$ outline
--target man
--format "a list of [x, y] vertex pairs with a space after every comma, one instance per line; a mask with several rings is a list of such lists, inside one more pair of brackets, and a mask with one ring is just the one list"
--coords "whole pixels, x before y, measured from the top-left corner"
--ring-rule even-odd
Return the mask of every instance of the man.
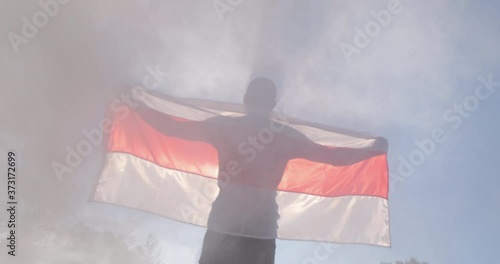
[[[237, 117], [218, 116], [205, 121], [191, 122], [183, 122], [175, 119], [153, 120], [155, 116], [147, 113], [154, 110], [140, 110], [141, 116], [158, 130], [168, 135], [195, 141], [208, 142], [218, 150], [219, 168], [231, 167], [234, 172], [229, 179], [219, 175], [219, 193], [212, 205], [199, 264], [270, 264], [274, 263], [279, 214], [276, 199], [277, 189], [289, 160], [296, 158], [302, 158], [334, 165], [349, 165], [381, 153], [343, 148], [330, 148], [316, 144], [296, 130], [269, 118], [276, 104], [277, 91], [273, 82], [265, 78], [257, 78], [250, 83], [244, 96], [246, 115]], [[382, 144], [386, 144], [386, 140], [376, 140]]]

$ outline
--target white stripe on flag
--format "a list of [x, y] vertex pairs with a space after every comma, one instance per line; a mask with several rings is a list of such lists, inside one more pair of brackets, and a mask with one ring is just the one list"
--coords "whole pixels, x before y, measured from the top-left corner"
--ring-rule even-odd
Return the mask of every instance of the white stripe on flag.
[[[218, 115], [233, 116], [241, 116], [244, 111], [243, 105], [221, 102], [216, 102], [198, 99], [161, 98], [147, 93], [142, 93], [142, 96], [136, 98], [150, 108], [165, 114], [195, 121], [202, 121]], [[319, 124], [307, 122], [282, 114], [273, 112], [273, 120], [278, 122], [285, 123], [303, 134], [311, 140], [318, 144], [329, 146], [369, 149], [375, 144], [376, 137], [365, 133]], [[372, 150], [387, 151], [384, 149], [378, 149], [376, 145]]]
[[[153, 163], [125, 153], [108, 153], [105, 166], [98, 183], [93, 200], [119, 205], [142, 210], [180, 221], [202, 226], [207, 226], [207, 222], [212, 203], [218, 192], [216, 179], [165, 168]], [[387, 199], [369, 196], [354, 196], [324, 197], [307, 194], [279, 191], [276, 201], [279, 207], [278, 238], [286, 239], [323, 241], [339, 243], [358, 243], [385, 246], [390, 246], [389, 223], [389, 216]], [[236, 228], [232, 230], [224, 230], [224, 232], [239, 235], [243, 234], [248, 236], [248, 231]], [[271, 238], [268, 232], [254, 235], [260, 238]]]

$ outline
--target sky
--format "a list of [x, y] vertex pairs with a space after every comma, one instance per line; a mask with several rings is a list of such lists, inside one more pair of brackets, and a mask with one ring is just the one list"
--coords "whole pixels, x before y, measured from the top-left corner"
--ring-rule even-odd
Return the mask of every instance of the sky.
[[[60, 221], [75, 218], [107, 229], [106, 221], [116, 221], [124, 225], [132, 225], [137, 237], [145, 237], [150, 231], [158, 235], [164, 248], [165, 263], [196, 263], [205, 229], [178, 223], [145, 213], [88, 201], [102, 164], [101, 146], [97, 146], [74, 170], [58, 179], [51, 164], [64, 160], [67, 146], [74, 146], [85, 137], [81, 131], [96, 128], [105, 113], [106, 105], [124, 92], [123, 85], [144, 85], [144, 77], [156, 72], [156, 82], [146, 83], [145, 87], [175, 96], [241, 102], [245, 87], [252, 78], [262, 76], [270, 77], [278, 84], [280, 96], [277, 111], [303, 119], [383, 136], [389, 140], [389, 163], [391, 178], [390, 202], [392, 248], [355, 245], [336, 245], [328, 259], [316, 263], [376, 263], [414, 257], [433, 263], [486, 263], [496, 259], [500, 218], [499, 136], [500, 84], [500, 54], [496, 48], [500, 40], [500, 3], [496, 1], [449, 0], [433, 1], [404, 0], [346, 1], [272, 1], [257, 0], [183, 1], [136, 0], [128, 1], [64, 0], [29, 2], [0, 1], [0, 55], [1, 109], [0, 148], [3, 154], [10, 149], [19, 153], [19, 198], [24, 204], [61, 215]], [[276, 263], [306, 263], [320, 244], [313, 242], [278, 241]], [[434, 147], [418, 159], [419, 143], [433, 141]], [[417, 162], [410, 174], [400, 170], [401, 164], [412, 159]], [[6, 227], [2, 223], [0, 230], [1, 245], [5, 242]], [[26, 28], [26, 20], [39, 19], [31, 30]], [[381, 13], [390, 14], [390, 19], [379, 18]], [[1, 188], [2, 202], [7, 188]]]

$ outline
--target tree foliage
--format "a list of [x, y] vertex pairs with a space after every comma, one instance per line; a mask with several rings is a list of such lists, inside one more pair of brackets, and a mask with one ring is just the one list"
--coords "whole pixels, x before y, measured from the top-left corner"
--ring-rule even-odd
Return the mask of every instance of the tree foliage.
[[80, 220], [73, 219], [64, 223], [56, 222], [62, 216], [52, 216], [39, 210], [27, 212], [23, 217], [26, 221], [21, 225], [23, 231], [19, 233], [16, 258], [17, 263], [23, 263], [35, 264], [40, 263], [63, 264], [84, 263], [107, 264], [111, 263], [130, 264], [165, 264], [161, 259], [161, 249], [158, 238], [150, 233], [144, 243], [137, 243], [136, 239], [131, 230], [125, 230], [124, 226], [113, 224], [113, 230], [100, 229], [94, 224], [90, 225]]

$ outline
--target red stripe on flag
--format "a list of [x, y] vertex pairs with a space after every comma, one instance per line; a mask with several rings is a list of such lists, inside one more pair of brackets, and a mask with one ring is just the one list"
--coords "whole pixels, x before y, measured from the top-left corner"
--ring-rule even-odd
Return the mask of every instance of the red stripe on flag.
[[[128, 153], [166, 168], [184, 171], [212, 178], [217, 178], [218, 168], [217, 150], [207, 142], [196, 142], [169, 136], [157, 131], [148, 124], [136, 113], [132, 109], [126, 118], [114, 117], [112, 130], [109, 136], [108, 152], [121, 152]], [[388, 199], [388, 178], [386, 154], [382, 154], [348, 166], [335, 166], [315, 162], [303, 159], [293, 159], [288, 162], [283, 178], [277, 189], [282, 191], [296, 192], [329, 197], [352, 195], [377, 196]]]

